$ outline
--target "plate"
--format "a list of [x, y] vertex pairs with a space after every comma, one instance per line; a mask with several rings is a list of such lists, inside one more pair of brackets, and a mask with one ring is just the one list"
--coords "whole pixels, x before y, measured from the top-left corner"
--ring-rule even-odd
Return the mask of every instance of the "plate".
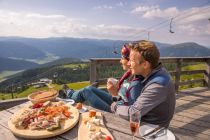
[[[87, 124], [87, 120], [90, 120], [89, 116], [89, 112], [86, 112], [82, 114], [81, 115], [79, 123], [78, 136], [78, 140], [91, 140], [88, 135], [88, 134], [90, 131], [88, 129]], [[114, 138], [104, 124], [103, 119], [103, 117], [101, 113], [99, 112], [96, 113], [96, 118], [99, 119], [100, 119], [100, 125], [98, 126], [97, 127], [95, 131], [91, 131], [91, 132], [95, 132], [96, 130], [96, 133], [99, 128], [100, 128], [100, 132], [101, 131], [103, 136], [110, 136], [112, 140], [114, 140]], [[86, 121], [86, 125], [85, 123]]]
[[169, 130], [167, 129], [166, 131], [167, 135], [161, 137], [161, 135], [158, 139], [157, 137], [157, 140], [175, 140], [176, 139], [174, 134]]
[[83, 106], [82, 109], [79, 110], [80, 113], [84, 113], [88, 111], [88, 108]]
[[14, 114], [13, 114], [11, 118], [9, 119], [8, 124], [9, 129], [13, 132], [14, 135], [24, 138], [29, 139], [38, 139], [47, 138], [59, 135], [71, 129], [76, 125], [79, 120], [79, 114], [78, 110], [74, 107], [73, 106], [69, 106], [69, 107], [71, 114], [70, 118], [69, 118], [61, 123], [61, 128], [53, 131], [48, 131], [44, 129], [38, 130], [22, 129], [15, 127], [16, 126], [12, 123], [12, 119], [15, 119], [19, 115], [27, 108], [29, 108], [29, 105], [27, 105], [21, 109]]
[[71, 105], [75, 104], [75, 101], [72, 99], [66, 99], [58, 98], [59, 101], [62, 101], [67, 103]]
[[164, 129], [164, 130], [159, 132], [154, 135], [153, 139], [156, 140], [175, 140], [176, 139], [174, 134], [168, 129]]

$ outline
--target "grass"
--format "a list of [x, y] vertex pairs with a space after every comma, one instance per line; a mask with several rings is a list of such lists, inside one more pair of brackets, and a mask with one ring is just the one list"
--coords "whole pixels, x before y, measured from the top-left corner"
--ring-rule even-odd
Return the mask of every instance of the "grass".
[[[30, 94], [37, 91], [42, 90], [48, 90], [48, 87], [37, 88], [31, 87], [26, 90], [20, 93], [15, 93], [13, 94], [15, 98], [21, 98], [26, 97]], [[89, 85], [90, 85], [89, 81], [83, 81], [85, 82], [81, 82], [71, 83], [67, 84], [71, 89], [78, 90]], [[11, 93], [9, 94], [10, 93], [6, 94], [0, 93], [0, 100], [4, 100], [13, 98], [12, 97]], [[53, 84], [52, 87], [53, 85], [56, 90], [60, 90], [62, 87], [62, 85], [59, 85]]]
[[187, 66], [182, 67], [182, 70], [202, 70], [206, 68], [206, 65], [204, 63], [201, 63], [192, 65], [191, 64]]
[[[79, 67], [78, 64], [67, 64], [68, 65], [63, 65], [60, 67], [67, 68], [78, 68]], [[87, 64], [79, 64], [81, 67], [82, 68], [88, 67], [87, 66]]]
[[[203, 63], [199, 63], [195, 64], [190, 64], [187, 66], [182, 67], [182, 70], [189, 70], [187, 71], [194, 70], [202, 70], [206, 69], [206, 65]], [[204, 74], [193, 74], [191, 75], [181, 75], [181, 76], [180, 80], [183, 81], [188, 81], [196, 79], [204, 79]], [[179, 90], [180, 88], [181, 90], [184, 89], [196, 87], [200, 87], [204, 85], [201, 83], [192, 83], [188, 85], [180, 86]]]

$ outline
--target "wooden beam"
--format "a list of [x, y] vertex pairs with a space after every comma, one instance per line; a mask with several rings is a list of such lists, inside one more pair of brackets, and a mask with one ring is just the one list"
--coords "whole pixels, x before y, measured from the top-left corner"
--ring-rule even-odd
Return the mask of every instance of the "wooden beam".
[[210, 59], [207, 59], [206, 62], [207, 68], [205, 76], [205, 80], [208, 88], [210, 89]]
[[178, 93], [179, 87], [179, 83], [180, 79], [181, 69], [182, 59], [177, 59], [176, 73], [175, 76], [175, 89], [176, 93]]

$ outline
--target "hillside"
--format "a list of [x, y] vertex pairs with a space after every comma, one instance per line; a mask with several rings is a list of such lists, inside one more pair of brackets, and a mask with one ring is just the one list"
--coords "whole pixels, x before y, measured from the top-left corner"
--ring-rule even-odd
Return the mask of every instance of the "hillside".
[[39, 67], [47, 67], [57, 65], [63, 65], [71, 63], [74, 63], [81, 62], [81, 59], [75, 58], [62, 58], [51, 62], [40, 65]]
[[8, 58], [10, 57], [15, 58], [32, 59], [42, 58], [45, 57], [45, 53], [39, 49], [38, 49], [34, 47], [33, 48], [33, 44], [27, 45], [23, 43], [14, 41], [0, 41], [0, 57]]
[[16, 60], [5, 58], [1, 58], [0, 56], [0, 72], [5, 71], [17, 71], [25, 69], [33, 68], [38, 66], [39, 65], [35, 63], [22, 60]]
[[58, 84], [62, 84], [71, 82], [88, 81], [89, 79], [89, 65], [86, 63], [81, 62], [77, 63], [76, 62], [74, 63], [72, 62], [71, 64], [63, 65], [57, 64], [59, 65], [53, 65], [42, 67], [26, 70], [20, 73], [14, 75], [8, 79], [2, 82], [0, 82], [0, 92], [4, 92], [6, 90], [11, 90], [11, 88], [4, 88], [10, 86], [13, 84], [13, 90], [15, 90], [19, 87], [17, 86], [25, 86], [25, 88], [27, 88], [27, 84], [34, 82], [40, 79], [41, 78], [46, 78], [53, 79], [53, 82]]
[[169, 47], [164, 47], [160, 49], [160, 52], [162, 57], [201, 57], [210, 56], [210, 49], [208, 48], [195, 43], [182, 43], [180, 44], [172, 45]]
[[[37, 69], [40, 68], [56, 66], [69, 64], [74, 63], [81, 62], [81, 60], [80, 59], [72, 58], [62, 58], [48, 63], [42, 64], [41, 65], [31, 62], [20, 60], [16, 60], [4, 58], [0, 58], [0, 67], [1, 65], [0, 72], [0, 82], [4, 80], [5, 79], [11, 78], [20, 75], [18, 72], [29, 69], [34, 68], [36, 67]], [[30, 64], [32, 65], [29, 65]]]

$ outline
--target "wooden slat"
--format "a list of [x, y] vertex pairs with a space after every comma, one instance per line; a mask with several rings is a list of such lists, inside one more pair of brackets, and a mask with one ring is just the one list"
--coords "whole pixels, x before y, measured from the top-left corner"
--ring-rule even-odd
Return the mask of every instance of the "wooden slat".
[[[112, 132], [113, 134], [116, 138], [116, 139], [120, 139], [127, 140], [127, 138], [131, 138], [132, 135], [130, 130], [129, 127], [129, 121], [127, 121], [121, 118], [118, 118], [120, 117], [109, 113], [106, 113], [106, 115], [104, 115], [104, 119], [105, 125], [110, 129], [114, 131]], [[119, 138], [118, 134], [120, 134], [123, 136], [126, 135], [126, 137], [124, 138], [120, 136]], [[138, 133], [136, 138], [139, 137], [137, 138], [141, 139]], [[124, 135], [122, 135], [123, 132]]]
[[185, 108], [177, 105], [176, 110], [175, 108], [175, 113], [179, 113], [180, 111], [180, 115], [185, 116], [186, 116], [185, 112], [186, 114], [187, 112], [187, 116], [193, 117], [191, 116], [194, 115], [194, 114], [200, 116], [200, 117], [205, 115], [209, 115], [209, 112], [200, 110], [197, 110], [193, 108]]
[[77, 140], [78, 132], [78, 123], [76, 126], [69, 131], [68, 131], [65, 133], [60, 135], [60, 137], [68, 140]]
[[0, 125], [5, 126], [3, 127], [8, 128], [8, 124], [7, 126], [8, 121], [12, 114], [13, 113], [8, 112], [4, 110], [5, 111], [1, 111], [0, 114]]
[[210, 115], [207, 115], [206, 117], [204, 116], [196, 118], [198, 119], [193, 118], [190, 116], [185, 116], [181, 115], [181, 112], [180, 115], [176, 114], [174, 115], [173, 120], [174, 120], [178, 121], [192, 124], [197, 126], [201, 128], [205, 128], [210, 130], [210, 121], [208, 121], [208, 122], [203, 119], [205, 117], [205, 118], [209, 118], [210, 116]]
[[188, 85], [194, 83], [202, 83], [200, 82], [204, 83], [204, 79], [195, 79], [193, 80], [181, 82], [179, 82], [179, 86]]
[[[190, 71], [181, 71], [180, 74], [182, 75], [186, 75], [199, 74], [204, 74], [207, 72], [204, 70], [192, 70]], [[175, 76], [176, 72], [177, 71], [169, 71], [169, 72], [171, 76]]]
[[[116, 140], [131, 140], [132, 138], [132, 136], [130, 135], [126, 135], [128, 134], [121, 132], [123, 131], [112, 130], [114, 129], [109, 129], [109, 130], [112, 134]], [[143, 140], [143, 139], [139, 137], [135, 137], [135, 140]]]
[[176, 102], [177, 104], [188, 105], [185, 107], [198, 107], [208, 110], [209, 109], [210, 111], [210, 106], [208, 104], [204, 104], [200, 102], [196, 102], [184, 100], [179, 99], [181, 100], [177, 100]]
[[186, 129], [184, 129], [171, 125], [169, 129], [173, 132], [174, 132], [176, 137], [178, 137], [179, 140], [209, 140], [209, 136], [201, 134], [200, 135], [196, 135], [198, 134], [190, 130]]
[[190, 95], [186, 95], [177, 97], [178, 100], [184, 100], [194, 102], [205, 104], [206, 104], [210, 105], [210, 101], [209, 98], [203, 98], [199, 96], [193, 96], [189, 94]]
[[187, 75], [198, 74], [204, 74], [205, 72], [205, 70], [192, 70], [190, 71], [181, 71], [182, 76], [183, 75]]
[[181, 100], [177, 100], [176, 103], [178, 108], [180, 106], [186, 108], [186, 109], [191, 108], [204, 111], [210, 112], [210, 106], [208, 105], [203, 104], [194, 102], [187, 101]]
[[200, 134], [205, 135], [210, 138], [210, 129], [203, 128], [190, 123], [181, 122], [181, 121], [172, 120], [170, 124], [173, 126], [176, 126], [180, 129], [181, 128], [185, 129], [190, 130], [198, 135]]
[[27, 139], [20, 138], [13, 135], [11, 131], [3, 127], [2, 128], [0, 124], [0, 138], [3, 140], [25, 140]]

